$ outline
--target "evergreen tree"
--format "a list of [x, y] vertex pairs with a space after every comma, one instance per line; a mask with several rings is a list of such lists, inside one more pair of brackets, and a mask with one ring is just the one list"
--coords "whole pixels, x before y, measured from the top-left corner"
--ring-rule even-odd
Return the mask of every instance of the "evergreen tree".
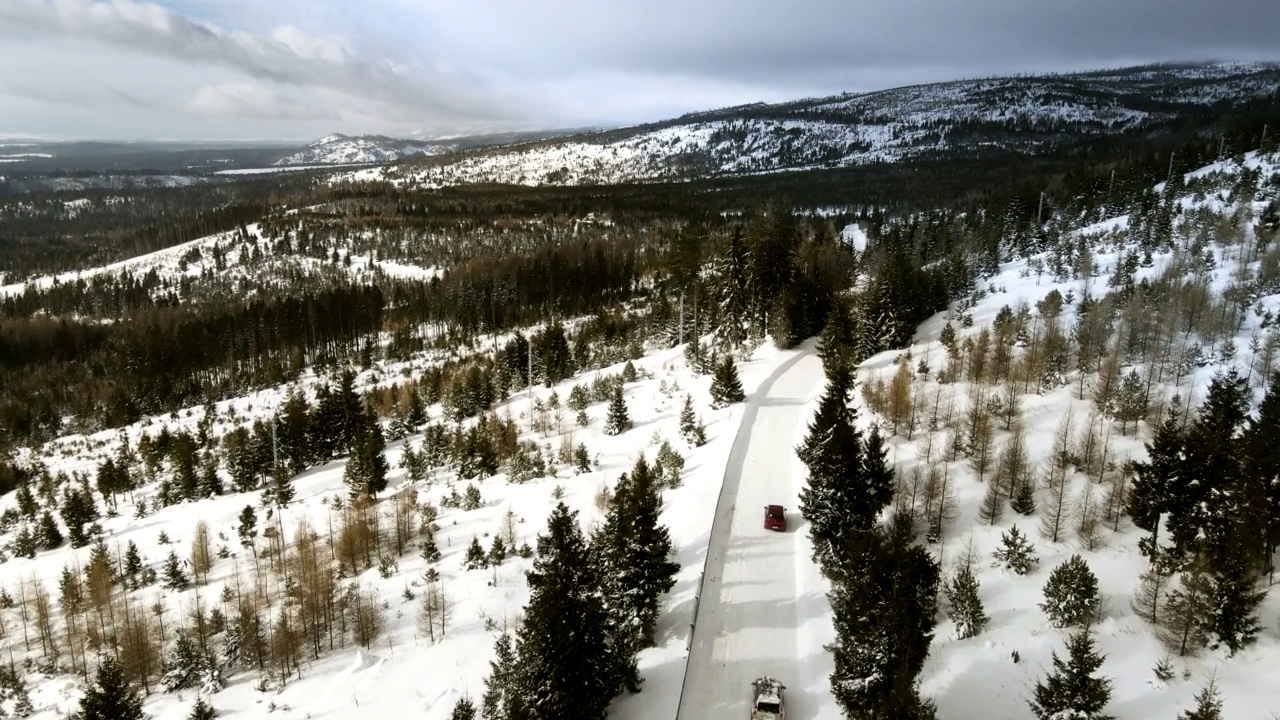
[[672, 589], [680, 566], [671, 560], [673, 547], [668, 530], [659, 523], [662, 501], [657, 473], [641, 455], [630, 473], [620, 477], [603, 526], [593, 540], [592, 545], [601, 555], [601, 564], [606, 582], [615, 592], [605, 592], [617, 627], [628, 628], [628, 642], [637, 649], [652, 646], [661, 597]]
[[64, 538], [57, 522], [50, 511], [46, 510], [41, 514], [39, 526], [37, 531], [36, 540], [41, 548], [48, 550], [56, 549], [63, 544]]
[[1217, 638], [1214, 647], [1225, 646], [1233, 656], [1241, 649], [1254, 643], [1260, 630], [1257, 613], [1257, 609], [1266, 595], [1259, 589], [1245, 558], [1238, 554], [1222, 557], [1213, 569], [1212, 579], [1211, 611], [1207, 629]]
[[972, 563], [966, 560], [946, 588], [947, 600], [950, 606], [949, 616], [956, 623], [959, 639], [966, 639], [974, 637], [982, 631], [988, 621], [979, 593], [979, 583], [972, 570]]
[[826, 649], [833, 653], [834, 669], [831, 678], [831, 688], [846, 717], [855, 720], [879, 720], [883, 718], [922, 720], [933, 717], [932, 706], [918, 695], [917, 678], [927, 656], [932, 635], [939, 578], [937, 565], [923, 548], [887, 541], [876, 533], [867, 533], [846, 544], [838, 555], [844, 566], [829, 596], [837, 640]]
[[1156, 532], [1160, 514], [1168, 511], [1172, 503], [1173, 488], [1181, 475], [1184, 450], [1184, 438], [1176, 398], [1170, 405], [1168, 415], [1147, 447], [1149, 459], [1145, 462], [1133, 462], [1135, 475], [1126, 498], [1126, 511], [1137, 527], [1152, 533]]
[[469, 697], [464, 696], [458, 700], [453, 709], [450, 716], [450, 720], [475, 720], [476, 716], [476, 711], [474, 705]]
[[1160, 637], [1168, 647], [1183, 656], [1194, 652], [1206, 644], [1212, 611], [1211, 605], [1214, 589], [1209, 575], [1204, 570], [1204, 560], [1194, 557], [1179, 579], [1178, 585], [1169, 592], [1160, 617], [1163, 626], [1160, 630]]
[[490, 673], [484, 682], [485, 690], [481, 703], [481, 716], [486, 720], [526, 720], [529, 716], [525, 703], [525, 688], [521, 685], [522, 677], [517, 665], [511, 635], [504, 631], [495, 642], [495, 657], [490, 664]]
[[1195, 709], [1186, 711], [1179, 716], [1178, 720], [1222, 720], [1222, 702], [1215, 679], [1211, 677], [1208, 684], [1195, 697], [1197, 704]]
[[171, 551], [166, 561], [164, 570], [165, 582], [165, 587], [172, 590], [179, 591], [186, 590], [190, 585], [190, 581], [183, 570], [176, 552]]
[[129, 589], [137, 589], [137, 585], [139, 577], [143, 570], [142, 559], [138, 547], [134, 541], [130, 540], [126, 548], [124, 566], [124, 576]]
[[240, 513], [238, 518], [237, 533], [240, 543], [243, 547], [252, 549], [256, 557], [255, 539], [257, 535], [257, 519], [252, 505], [246, 505]]
[[144, 718], [141, 699], [127, 681], [121, 665], [114, 656], [105, 656], [99, 666], [92, 685], [87, 688], [78, 710], [73, 716], [77, 720], [140, 720]]
[[426, 424], [428, 420], [422, 400], [416, 385], [410, 385], [408, 407], [405, 416], [405, 422], [410, 434], [416, 433]]
[[214, 720], [218, 717], [218, 713], [215, 708], [211, 705], [202, 697], [198, 697], [195, 704], [187, 717], [187, 720]]
[[1110, 679], [1094, 676], [1095, 672], [1100, 668], [1105, 658], [1096, 653], [1092, 639], [1087, 630], [1083, 629], [1072, 634], [1068, 641], [1068, 659], [1064, 662], [1055, 651], [1052, 658], [1053, 672], [1036, 686], [1033, 698], [1029, 703], [1038, 720], [1112, 720], [1103, 712], [1110, 699], [1112, 683]]
[[87, 531], [86, 526], [98, 520], [100, 516], [91, 494], [87, 491], [80, 488], [71, 488], [66, 491], [61, 512], [62, 519], [67, 528], [67, 534], [70, 540], [71, 547], [78, 548], [88, 545], [91, 539]]
[[1033, 478], [1029, 477], [1017, 482], [1013, 491], [1013, 498], [1009, 506], [1017, 513], [1026, 516], [1031, 516], [1036, 511], [1035, 496], [1035, 482]]
[[721, 408], [744, 401], [745, 397], [735, 364], [731, 355], [726, 353], [716, 367], [710, 389], [712, 408]]
[[601, 578], [578, 524], [577, 515], [560, 502], [550, 515], [546, 533], [538, 537], [537, 556], [527, 578], [531, 594], [516, 644], [523, 690], [533, 718], [573, 718], [581, 720], [604, 720], [609, 703], [618, 691], [614, 676], [599, 669], [616, 667], [608, 644], [606, 611], [599, 592]]
[[1008, 532], [1002, 533], [1001, 546], [993, 554], [994, 558], [1007, 569], [1013, 570], [1017, 575], [1027, 575], [1038, 563], [1038, 559], [1035, 553], [1035, 548], [1019, 530], [1015, 524]]
[[1100, 603], [1097, 579], [1081, 556], [1074, 555], [1053, 570], [1044, 588], [1045, 601], [1039, 605], [1055, 627], [1082, 626], [1087, 627], [1098, 615]]
[[680, 432], [685, 441], [691, 445], [697, 447], [706, 443], [705, 429], [695, 415], [691, 395], [686, 395], [680, 416]]
[[388, 464], [385, 455], [385, 441], [376, 417], [370, 413], [364, 416], [364, 427], [357, 432], [352, 453], [344, 470], [344, 481], [352, 498], [362, 495], [372, 499], [387, 488]]
[[488, 564], [488, 557], [478, 538], [473, 536], [472, 542], [468, 547], [464, 557], [464, 567], [469, 570], [482, 569]]
[[1270, 569], [1270, 560], [1280, 542], [1280, 444], [1275, 440], [1280, 437], [1280, 372], [1271, 379], [1256, 418], [1250, 422], [1242, 437], [1243, 472], [1242, 477], [1245, 482], [1241, 531], [1242, 551], [1250, 558], [1256, 557], [1263, 569]]
[[631, 427], [631, 423], [623, 395], [623, 389], [621, 383], [617, 383], [612, 390], [604, 432], [608, 435], [620, 435]]

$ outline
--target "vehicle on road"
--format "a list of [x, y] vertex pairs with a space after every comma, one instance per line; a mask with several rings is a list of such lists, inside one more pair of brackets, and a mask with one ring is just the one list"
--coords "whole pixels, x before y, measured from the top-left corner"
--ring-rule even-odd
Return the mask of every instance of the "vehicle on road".
[[750, 720], [785, 720], [785, 711], [783, 699], [783, 691], [785, 687], [781, 682], [766, 675], [754, 680], [751, 684], [754, 692]]
[[784, 507], [780, 505], [765, 505], [764, 529], [786, 532], [787, 524]]

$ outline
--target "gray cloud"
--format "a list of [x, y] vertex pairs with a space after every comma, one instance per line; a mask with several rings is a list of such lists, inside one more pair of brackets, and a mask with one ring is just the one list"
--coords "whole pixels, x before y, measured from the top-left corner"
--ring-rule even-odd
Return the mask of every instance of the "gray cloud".
[[[0, 84], [0, 98], [22, 99], [21, 109], [0, 107], [0, 131], [42, 131], [49, 122], [84, 136], [117, 127], [170, 128], [183, 117], [190, 132], [267, 133], [289, 137], [333, 131], [408, 134], [647, 121], [697, 109], [983, 75], [1097, 68], [1152, 61], [1210, 59], [1280, 59], [1280, 3], [1273, 0], [975, 0], [964, 4], [953, 0], [650, 0], [644, 1], [526, 0], [278, 0], [0, 0], [0, 41], [14, 50], [8, 60], [0, 53], [0, 77], [24, 77], [23, 83]], [[47, 102], [75, 106], [80, 92], [86, 106], [111, 109], [116, 115], [85, 113], [69, 117], [31, 110]]]

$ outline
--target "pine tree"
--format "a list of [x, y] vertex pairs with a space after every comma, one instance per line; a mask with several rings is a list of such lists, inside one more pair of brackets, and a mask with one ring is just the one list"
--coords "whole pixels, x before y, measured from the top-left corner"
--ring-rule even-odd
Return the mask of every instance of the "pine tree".
[[616, 592], [605, 592], [616, 626], [629, 628], [627, 641], [638, 649], [653, 645], [655, 628], [662, 596], [671, 590], [680, 566], [671, 560], [673, 547], [668, 530], [659, 523], [662, 501], [657, 474], [641, 455], [629, 475], [622, 475], [615, 487], [614, 496], [603, 526], [591, 543], [600, 555], [605, 580]]
[[1045, 601], [1039, 605], [1055, 627], [1081, 626], [1088, 627], [1098, 615], [1100, 604], [1097, 579], [1081, 556], [1074, 555], [1053, 570], [1044, 588]]
[[246, 505], [240, 513], [238, 518], [237, 533], [240, 543], [243, 547], [251, 549], [256, 557], [256, 551], [255, 540], [257, 533], [256, 525], [257, 521], [256, 515], [251, 505]]
[[686, 394], [685, 401], [680, 416], [680, 433], [686, 442], [695, 447], [701, 446], [706, 443], [705, 429], [702, 424], [697, 418], [694, 412], [691, 396]]
[[186, 590], [190, 585], [190, 581], [182, 568], [178, 557], [174, 551], [171, 551], [166, 561], [164, 570], [165, 580], [165, 587], [172, 590], [179, 591]]
[[1207, 629], [1217, 638], [1214, 647], [1225, 646], [1233, 657], [1241, 649], [1254, 643], [1261, 628], [1258, 621], [1257, 610], [1266, 594], [1257, 587], [1254, 575], [1248, 567], [1245, 558], [1237, 554], [1223, 556], [1212, 570], [1212, 582], [1211, 611]]
[[1002, 546], [993, 553], [994, 558], [1006, 568], [1011, 570], [1020, 575], [1027, 575], [1038, 563], [1038, 559], [1035, 553], [1035, 548], [1019, 530], [1015, 524], [1008, 532], [1002, 533]]
[[1197, 704], [1195, 709], [1186, 711], [1179, 716], [1178, 720], [1222, 720], [1222, 701], [1216, 685], [1216, 680], [1211, 677], [1207, 685], [1195, 697]]
[[615, 385], [612, 392], [604, 431], [606, 435], [620, 435], [631, 427], [631, 423], [623, 394], [622, 384]]
[[1212, 612], [1211, 604], [1214, 590], [1210, 577], [1204, 570], [1204, 561], [1198, 558], [1193, 558], [1186, 570], [1182, 573], [1176, 586], [1169, 593], [1165, 601], [1160, 637], [1170, 650], [1176, 650], [1180, 656], [1185, 656], [1203, 647], [1208, 641], [1208, 628]]
[[1265, 569], [1269, 569], [1271, 559], [1280, 540], [1280, 444], [1274, 440], [1280, 436], [1280, 372], [1271, 378], [1256, 418], [1250, 422], [1242, 437], [1244, 470], [1242, 474], [1248, 484], [1246, 490], [1245, 526], [1242, 530], [1246, 553], [1266, 559], [1263, 563]]
[[468, 547], [464, 559], [464, 567], [469, 570], [482, 569], [488, 564], [488, 557], [478, 538], [473, 536], [472, 542]]
[[464, 696], [458, 700], [453, 709], [450, 716], [450, 720], [475, 720], [476, 716], [476, 711], [474, 705], [469, 697]]
[[187, 716], [187, 720], [214, 720], [218, 717], [218, 713], [215, 708], [208, 703], [203, 697], [198, 697], [196, 702], [191, 711]]
[[128, 682], [120, 664], [114, 656], [105, 656], [101, 662], [92, 685], [88, 687], [80, 703], [79, 711], [74, 714], [75, 720], [142, 720], [144, 716], [142, 710], [142, 701]]
[[712, 408], [721, 408], [744, 401], [745, 397], [735, 364], [731, 355], [726, 353], [716, 367], [710, 389]]
[[385, 455], [385, 442], [378, 422], [372, 414], [364, 415], [364, 424], [353, 441], [352, 454], [344, 470], [344, 480], [352, 497], [363, 495], [371, 499], [387, 488], [388, 464]]
[[932, 707], [918, 695], [917, 680], [932, 640], [938, 583], [938, 566], [921, 547], [882, 537], [878, 533], [869, 533], [852, 539], [838, 554], [843, 566], [829, 596], [837, 640], [826, 649], [833, 653], [834, 667], [831, 677], [831, 688], [846, 717], [858, 720], [889, 718], [920, 720], [932, 717]]
[[531, 597], [525, 609], [525, 620], [518, 632], [516, 645], [525, 696], [534, 717], [604, 720], [609, 703], [619, 690], [611, 673], [602, 673], [599, 669], [617, 667], [608, 644], [606, 611], [599, 592], [601, 578], [578, 524], [577, 515], [561, 502], [552, 512], [546, 533], [538, 537], [537, 557], [527, 576]]
[[62, 545], [64, 541], [63, 535], [58, 525], [51, 512], [45, 510], [41, 515], [38, 529], [36, 535], [36, 540], [41, 548], [48, 550], [56, 549]]
[[974, 637], [982, 631], [988, 621], [979, 593], [979, 583], [972, 570], [972, 563], [967, 558], [946, 588], [947, 600], [950, 606], [949, 617], [956, 623], [959, 639], [966, 639]]
[[1110, 699], [1112, 680], [1093, 676], [1100, 667], [1106, 658], [1096, 653], [1092, 639], [1087, 630], [1082, 629], [1072, 634], [1068, 641], [1068, 659], [1064, 662], [1055, 651], [1052, 658], [1053, 672], [1036, 686], [1033, 699], [1029, 701], [1032, 711], [1039, 720], [1112, 720], [1103, 711]]
[[1013, 498], [1010, 505], [1013, 510], [1018, 513], [1025, 516], [1031, 516], [1036, 511], [1035, 496], [1035, 478], [1029, 475], [1027, 478], [1017, 483], [1013, 493]]
[[511, 635], [504, 631], [495, 642], [495, 656], [490, 665], [490, 673], [484, 682], [485, 690], [481, 703], [481, 716], [486, 720], [524, 720], [529, 717], [525, 704], [525, 689], [521, 684], [523, 678], [517, 663]]

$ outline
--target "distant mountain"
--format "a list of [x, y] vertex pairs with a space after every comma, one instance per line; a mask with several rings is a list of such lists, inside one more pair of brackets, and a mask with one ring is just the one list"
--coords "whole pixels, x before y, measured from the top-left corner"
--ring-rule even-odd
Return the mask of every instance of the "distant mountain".
[[1164, 64], [1085, 73], [965, 80], [775, 104], [755, 104], [687, 115], [659, 123], [463, 152], [451, 151], [396, 166], [343, 173], [341, 179], [385, 180], [431, 186], [486, 182], [525, 184], [581, 184], [679, 180], [851, 166], [908, 159], [950, 158], [1003, 153], [1038, 153], [1128, 131], [1155, 131], [1214, 105], [1243, 103], [1274, 96], [1280, 88], [1280, 63], [1205, 63], [1201, 64]]
[[414, 156], [431, 156], [476, 148], [539, 140], [571, 134], [582, 130], [574, 129], [477, 135], [425, 140], [401, 139], [378, 135], [351, 136], [340, 134], [332, 134], [319, 139], [308, 146], [273, 163], [277, 166], [370, 164], [391, 162]]

